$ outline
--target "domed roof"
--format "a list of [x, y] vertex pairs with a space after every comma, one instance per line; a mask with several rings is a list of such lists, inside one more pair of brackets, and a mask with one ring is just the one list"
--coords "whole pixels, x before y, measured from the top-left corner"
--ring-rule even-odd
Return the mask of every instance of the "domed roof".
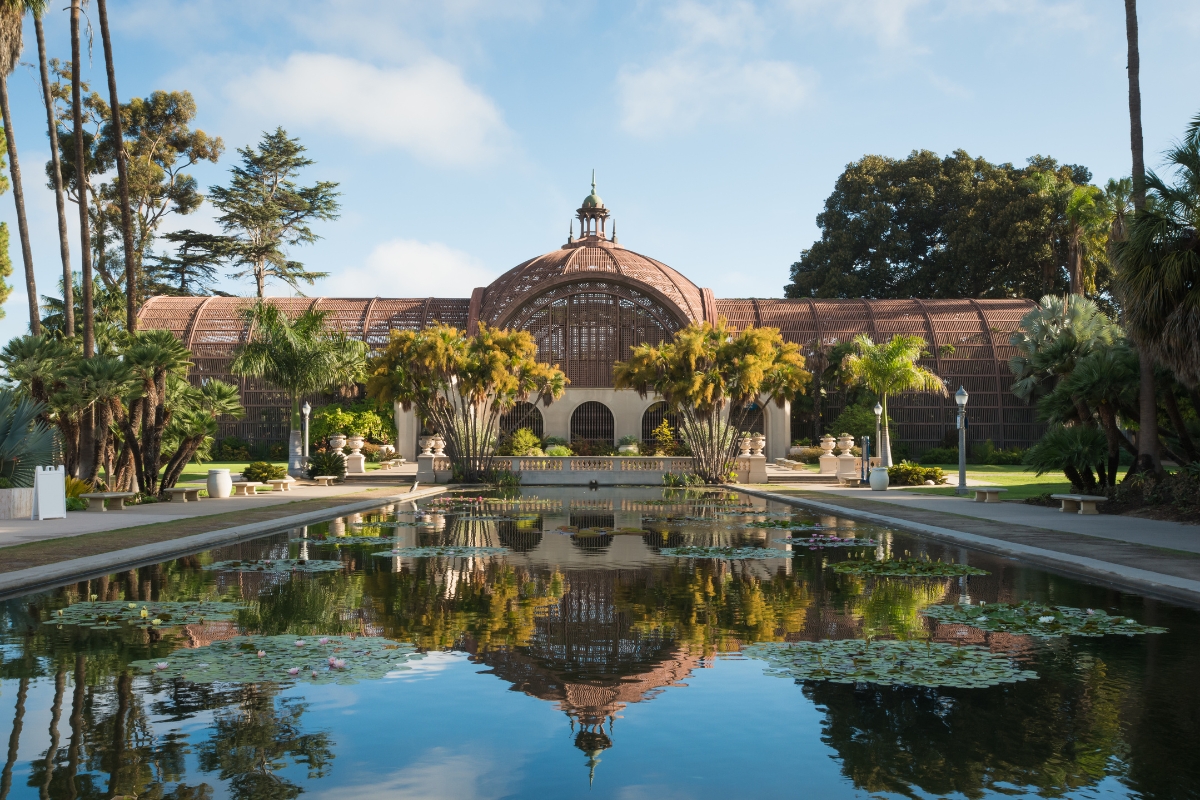
[[479, 314], [480, 321], [492, 326], [503, 325], [528, 300], [560, 284], [580, 281], [609, 279], [649, 294], [678, 316], [681, 325], [705, 319], [702, 291], [695, 284], [672, 268], [658, 261], [624, 248], [608, 239], [597, 236], [588, 236], [566, 245], [560, 249], [529, 260], [503, 274], [487, 287]]

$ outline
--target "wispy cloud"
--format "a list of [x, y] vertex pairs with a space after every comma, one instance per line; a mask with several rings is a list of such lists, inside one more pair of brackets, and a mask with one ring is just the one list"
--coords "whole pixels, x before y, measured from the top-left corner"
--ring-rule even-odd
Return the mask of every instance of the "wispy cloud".
[[408, 239], [394, 239], [380, 243], [372, 250], [362, 266], [339, 269], [333, 277], [326, 279], [313, 292], [350, 297], [390, 296], [395, 297], [466, 297], [475, 286], [487, 286], [497, 275], [471, 255], [438, 242], [424, 242]]
[[498, 109], [487, 95], [468, 84], [456, 66], [432, 56], [406, 67], [384, 68], [355, 59], [322, 53], [293, 53], [280, 67], [265, 67], [227, 84], [226, 93], [244, 114], [265, 119], [269, 125], [278, 124], [330, 128], [360, 140], [404, 149], [421, 159], [444, 164], [465, 165], [491, 160], [505, 147], [509, 134]]

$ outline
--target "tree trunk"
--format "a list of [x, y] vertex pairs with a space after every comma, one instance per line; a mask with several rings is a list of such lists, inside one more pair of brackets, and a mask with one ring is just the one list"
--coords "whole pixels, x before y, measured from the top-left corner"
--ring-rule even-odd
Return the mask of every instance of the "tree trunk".
[[115, 70], [107, 15], [106, 0], [96, 0], [105, 59], [112, 114], [112, 143], [117, 164], [123, 247], [125, 260], [127, 331], [134, 332], [137, 328], [136, 310], [139, 286], [137, 278], [140, 266], [135, 257], [127, 169], [127, 155], [124, 149], [121, 114], [115, 76]]
[[70, 26], [72, 53], [72, 110], [77, 169], [76, 176], [79, 205], [81, 245], [83, 321], [83, 356], [90, 359], [95, 353], [94, 330], [93, 285], [91, 254], [90, 223], [88, 212], [86, 162], [82, 116], [81, 75], [80, 8], [81, 0], [71, 0]]
[[50, 789], [59, 742], [59, 722], [61, 718], [62, 703], [65, 690], [66, 672], [59, 667], [55, 677], [55, 692], [49, 729], [50, 740], [43, 766], [44, 772], [42, 784], [39, 790], [39, 800], [50, 800]]
[[108, 797], [117, 797], [120, 781], [120, 775], [126, 740], [127, 717], [131, 703], [132, 676], [127, 669], [118, 676], [116, 688], [118, 699], [116, 714], [114, 720], [113, 735], [111, 753], [112, 767], [108, 789]]
[[[108, 440], [109, 426], [111, 422], [111, 411], [106, 402], [100, 402], [95, 405], [95, 429], [93, 437], [93, 459], [87, 479], [94, 483], [98, 480], [100, 468], [105, 461]], [[113, 476], [110, 471], [106, 476], [110, 482]]]
[[41, 321], [28, 226], [26, 216], [23, 189], [14, 132], [11, 117], [7, 86], [8, 75], [0, 75], [0, 114], [2, 114], [9, 161], [9, 166], [22, 252], [29, 311], [29, 322], [30, 330], [33, 335], [41, 335]]
[[1161, 477], [1163, 471], [1157, 445], [1159, 437], [1157, 417], [1158, 413], [1155, 388], [1155, 372], [1153, 359], [1146, 349], [1139, 347], [1140, 353], [1139, 361], [1140, 377], [1138, 446], [1137, 471]]
[[73, 285], [73, 277], [70, 259], [69, 239], [57, 128], [57, 122], [54, 117], [54, 107], [51, 93], [47, 59], [42, 21], [40, 16], [34, 14], [34, 23], [38, 47], [40, 74], [44, 101], [47, 113], [48, 131], [51, 148], [51, 177], [55, 192], [61, 258], [63, 269], [64, 334], [72, 338], [75, 333]]
[[1140, 88], [1140, 62], [1136, 0], [1125, 0], [1127, 43], [1127, 63], [1132, 163], [1132, 179], [1133, 191], [1132, 196], [1135, 212], [1139, 212], [1144, 209], [1146, 199]]
[[181, 441], [179, 448], [172, 456], [165, 469], [160, 486], [160, 491], [174, 487], [180, 478], [183, 470], [193, 457], [203, 442], [204, 436], [197, 438], [191, 438]]
[[68, 749], [68, 773], [67, 780], [70, 800], [74, 800], [78, 795], [76, 781], [84, 735], [83, 726], [83, 713], [86, 677], [85, 666], [85, 655], [77, 654], [75, 663], [72, 711], [70, 719], [71, 737]]
[[1117, 426], [1115, 414], [1111, 406], [1105, 403], [1097, 405], [1097, 412], [1108, 443], [1107, 464], [1107, 471], [1102, 474], [1102, 483], [1107, 486], [1116, 486], [1119, 464], [1121, 441], [1124, 437]]
[[1082, 256], [1082, 247], [1077, 237], [1072, 237], [1069, 243], [1068, 252], [1069, 274], [1069, 292], [1074, 295], [1083, 295]]
[[[893, 466], [893, 460], [891, 448], [889, 425], [889, 419], [887, 409], [887, 396], [883, 395], [880, 400], [882, 408], [882, 419], [880, 448], [881, 458], [881, 466], [886, 467]], [[867, 458], [869, 464], [869, 454], [865, 454]]]
[[1197, 459], [1197, 451], [1188, 431], [1186, 424], [1179, 407], [1172, 387], [1167, 386], [1162, 393], [1165, 408], [1178, 438], [1184, 455], [1189, 463]]

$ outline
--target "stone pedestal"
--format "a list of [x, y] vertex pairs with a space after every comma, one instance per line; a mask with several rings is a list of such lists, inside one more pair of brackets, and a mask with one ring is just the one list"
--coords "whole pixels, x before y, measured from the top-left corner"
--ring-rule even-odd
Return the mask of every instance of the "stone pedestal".
[[346, 468], [347, 474], [366, 474], [366, 469], [365, 467], [366, 459], [365, 455], [356, 452], [345, 456]]
[[735, 463], [738, 483], [759, 484], [764, 484], [768, 482], [766, 467], [768, 461], [764, 455], [750, 455], [748, 456], [739, 456]]

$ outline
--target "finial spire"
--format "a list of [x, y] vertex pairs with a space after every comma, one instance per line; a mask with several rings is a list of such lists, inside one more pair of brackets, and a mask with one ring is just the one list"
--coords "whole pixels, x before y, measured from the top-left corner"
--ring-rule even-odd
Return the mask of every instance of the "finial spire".
[[592, 193], [595, 194], [596, 188], [596, 182], [595, 169], [593, 168], [592, 172], [592, 176], [591, 183]]
[[569, 224], [569, 229], [568, 244], [574, 242], [573, 223], [572, 219]]
[[617, 231], [614, 217], [612, 221], [612, 235], [611, 240], [613, 244], [618, 244]]

